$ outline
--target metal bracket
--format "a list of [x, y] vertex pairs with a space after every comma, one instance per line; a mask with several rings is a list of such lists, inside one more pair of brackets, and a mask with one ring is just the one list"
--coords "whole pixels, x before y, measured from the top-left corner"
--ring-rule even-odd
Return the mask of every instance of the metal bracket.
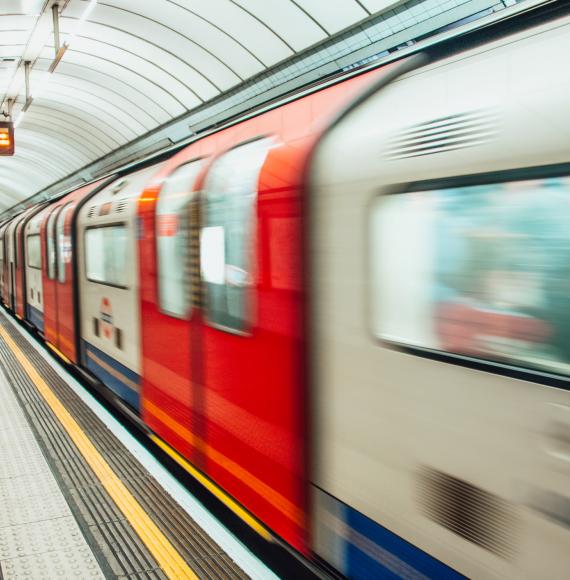
[[53, 31], [54, 37], [54, 49], [55, 51], [54, 58], [56, 58], [61, 46], [60, 41], [59, 18], [59, 5], [57, 2], [52, 5], [51, 11], [52, 10]]
[[25, 103], [23, 109], [22, 107], [22, 112], [26, 112], [32, 103], [33, 102], [33, 98], [30, 93], [30, 74], [32, 62], [28, 61], [24, 61], [25, 86]]
[[11, 121], [12, 119], [12, 113], [15, 100], [13, 99], [7, 99], [3, 104], [1, 114], [6, 118]]
[[54, 58], [48, 70], [52, 74], [61, 60], [67, 49], [67, 44], [61, 44], [60, 37], [60, 32], [59, 21], [60, 17], [59, 10], [59, 5], [56, 1], [52, 6], [53, 36], [54, 34]]

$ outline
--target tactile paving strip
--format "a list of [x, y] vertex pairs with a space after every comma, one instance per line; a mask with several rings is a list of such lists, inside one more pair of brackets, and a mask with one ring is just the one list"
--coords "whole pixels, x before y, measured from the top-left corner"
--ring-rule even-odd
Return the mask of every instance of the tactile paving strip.
[[49, 570], [72, 574], [84, 563], [87, 577], [101, 579], [103, 575], [53, 475], [14, 392], [10, 388], [6, 376], [0, 370], [0, 426], [0, 489], [0, 578], [22, 578], [44, 580], [47, 571], [41, 560], [45, 559], [58, 566]]
[[[60, 481], [69, 503], [107, 576], [124, 578], [166, 578], [156, 562], [85, 462], [63, 428], [18, 362], [4, 341], [0, 339], [0, 359], [4, 366], [5, 372], [26, 411], [47, 458]], [[7, 321], [0, 317], [0, 323], [79, 424], [125, 485], [197, 575], [201, 578], [248, 578], [231, 559], [161, 487], [39, 354]]]
[[79, 578], [87, 580], [92, 578], [101, 579], [100, 570], [97, 562], [90, 551], [84, 548], [72, 550], [68, 549], [10, 559], [3, 562], [4, 574], [4, 580], [12, 579], [33, 578], [41, 579], [52, 578]]

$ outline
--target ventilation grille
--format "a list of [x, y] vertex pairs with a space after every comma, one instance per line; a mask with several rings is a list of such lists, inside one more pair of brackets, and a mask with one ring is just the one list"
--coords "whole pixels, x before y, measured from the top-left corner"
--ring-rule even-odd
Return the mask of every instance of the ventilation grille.
[[117, 201], [115, 204], [115, 212], [118, 213], [122, 213], [126, 210], [128, 201], [125, 199], [124, 199]]
[[96, 206], [91, 206], [87, 214], [87, 218], [90, 218], [94, 216], [96, 211]]
[[503, 558], [508, 558], [513, 554], [515, 514], [512, 505], [495, 495], [464, 481], [430, 468], [425, 467], [420, 471], [419, 482], [420, 499], [424, 513], [432, 520], [465, 539]]
[[490, 141], [497, 135], [499, 116], [496, 112], [485, 110], [457, 114], [438, 118], [422, 123], [410, 126], [388, 139], [384, 157], [389, 160], [394, 160], [434, 154], [481, 145]]

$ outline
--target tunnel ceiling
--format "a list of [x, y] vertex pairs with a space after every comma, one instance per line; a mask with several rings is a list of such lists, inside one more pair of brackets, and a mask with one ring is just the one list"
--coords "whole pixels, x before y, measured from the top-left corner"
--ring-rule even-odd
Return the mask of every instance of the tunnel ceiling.
[[[207, 101], [270, 67], [397, 2], [382, 0], [334, 0], [334, 10], [327, 0], [106, 0], [70, 0], [57, 3], [52, 0], [3, 0], [0, 4], [0, 91], [5, 111], [13, 98], [12, 118], [17, 121], [15, 157], [0, 157], [0, 211], [98, 158]], [[60, 41], [69, 45], [52, 75], [47, 71], [54, 60], [53, 4], [59, 4]], [[20, 117], [26, 99], [24, 61], [31, 62], [30, 91], [33, 101], [24, 115]]]
[[[341, 32], [362, 25], [373, 25], [365, 42], [369, 42], [444, 11], [450, 12], [470, 3], [481, 9], [499, 0], [374, 0], [4, 0], [0, 1], [0, 92], [2, 111], [11, 110], [16, 127], [16, 154], [12, 157], [0, 157], [0, 212], [128, 143], [218, 97], [271, 69], [271, 74], [300, 53], [308, 54], [332, 40], [346, 43]], [[57, 59], [52, 6], [56, 5], [61, 49]], [[29, 63], [29, 92], [26, 96], [25, 63]], [[379, 21], [390, 13], [390, 22]]]

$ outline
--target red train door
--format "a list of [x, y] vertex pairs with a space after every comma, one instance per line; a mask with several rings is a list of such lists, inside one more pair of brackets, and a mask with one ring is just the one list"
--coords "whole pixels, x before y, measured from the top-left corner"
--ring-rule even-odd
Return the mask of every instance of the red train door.
[[56, 275], [54, 280], [56, 299], [58, 306], [56, 315], [57, 337], [57, 349], [73, 362], [77, 362], [77, 355], [75, 345], [74, 320], [73, 287], [71, 258], [72, 254], [70, 233], [72, 216], [75, 205], [72, 201], [62, 206], [55, 221], [55, 251]]
[[61, 205], [55, 205], [47, 215], [43, 229], [46, 253], [46, 265], [43, 271], [44, 305], [44, 333], [46, 341], [54, 347], [59, 348], [58, 319], [58, 302], [56, 278], [57, 273], [56, 252], [56, 222], [61, 209]]
[[6, 277], [5, 272], [6, 257], [5, 256], [5, 235], [6, 224], [0, 226], [0, 299], [3, 303], [4, 299], [4, 286]]
[[23, 301], [24, 284], [22, 263], [23, 257], [23, 252], [21, 234], [21, 226], [25, 221], [31, 210], [29, 209], [12, 220], [7, 230], [8, 232], [9, 253], [8, 251], [9, 270], [8, 274], [9, 278], [9, 292], [10, 292], [8, 304], [10, 309], [15, 313], [18, 318], [22, 319], [21, 308]]
[[[204, 159], [194, 159], [176, 167], [164, 181], [159, 191], [150, 187], [142, 196], [139, 207], [142, 237], [139, 247], [139, 261], [141, 277], [141, 316], [143, 396], [142, 414], [145, 420], [162, 438], [197, 465], [202, 465], [197, 441], [199, 430], [196, 424], [196, 398], [192, 383], [200, 374], [196, 367], [201, 363], [197, 352], [192, 350], [191, 321], [196, 300], [187, 284], [191, 258], [191, 248], [198, 252], [197, 195], [193, 190], [199, 173], [205, 165]], [[191, 236], [195, 236], [194, 245], [188, 243]], [[151, 199], [153, 204], [146, 203], [145, 199]], [[191, 223], [192, 215], [195, 223]]]
[[202, 403], [207, 445], [205, 471], [261, 520], [295, 547], [302, 550], [306, 548], [306, 472], [305, 397], [303, 371], [301, 272], [300, 254], [301, 222], [298, 186], [302, 159], [295, 148], [280, 145], [276, 138], [262, 137], [238, 144], [217, 158], [210, 167], [203, 188], [201, 243], [201, 272], [204, 289], [203, 323], [197, 318], [191, 322], [201, 326], [200, 348], [203, 353]]
[[24, 317], [24, 303], [26, 290], [25, 289], [25, 266], [24, 262], [25, 258], [25, 254], [23, 246], [24, 242], [23, 233], [24, 226], [28, 219], [24, 218], [16, 225], [15, 236], [15, 249], [16, 253], [15, 274], [16, 293], [15, 296], [15, 305], [14, 305], [16, 316], [22, 320]]

